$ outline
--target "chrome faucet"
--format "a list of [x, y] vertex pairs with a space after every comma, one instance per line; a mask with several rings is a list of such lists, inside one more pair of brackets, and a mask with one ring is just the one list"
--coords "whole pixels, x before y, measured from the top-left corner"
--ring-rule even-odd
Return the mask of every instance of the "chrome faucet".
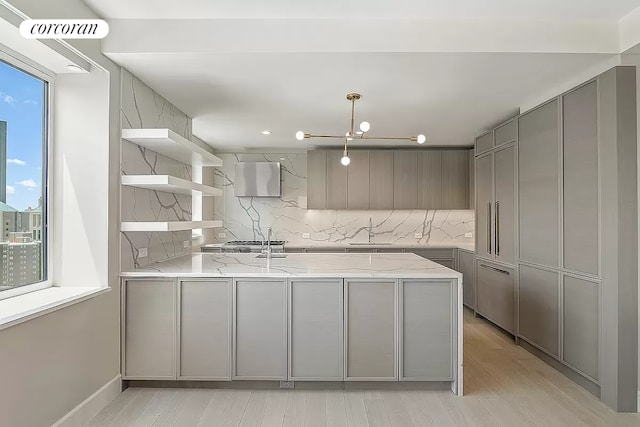
[[373, 229], [372, 219], [370, 216], [369, 221], [369, 225], [368, 238], [368, 242], [371, 243], [372, 243], [371, 241], [374, 236]]
[[[268, 228], [267, 239], [267, 249], [262, 251], [262, 253], [266, 254], [267, 258], [270, 258], [272, 253], [271, 248], [271, 242], [272, 228], [270, 227]], [[264, 245], [264, 239], [263, 241], [263, 247]]]

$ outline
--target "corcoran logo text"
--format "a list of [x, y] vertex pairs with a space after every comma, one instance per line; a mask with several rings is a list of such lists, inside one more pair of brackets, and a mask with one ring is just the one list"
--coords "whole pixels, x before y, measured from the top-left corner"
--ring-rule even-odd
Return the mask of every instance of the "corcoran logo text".
[[109, 27], [106, 21], [98, 19], [35, 19], [33, 20], [26, 20], [22, 22], [19, 28], [21, 35], [26, 38], [35, 39], [100, 39], [105, 38], [109, 31]]

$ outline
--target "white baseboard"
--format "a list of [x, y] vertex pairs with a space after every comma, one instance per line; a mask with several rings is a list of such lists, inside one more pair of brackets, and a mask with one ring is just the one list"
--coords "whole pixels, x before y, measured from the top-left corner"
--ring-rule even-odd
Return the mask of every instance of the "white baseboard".
[[119, 374], [107, 383], [77, 406], [54, 424], [53, 427], [81, 427], [86, 425], [105, 407], [116, 397], [121, 393], [122, 381], [121, 374]]

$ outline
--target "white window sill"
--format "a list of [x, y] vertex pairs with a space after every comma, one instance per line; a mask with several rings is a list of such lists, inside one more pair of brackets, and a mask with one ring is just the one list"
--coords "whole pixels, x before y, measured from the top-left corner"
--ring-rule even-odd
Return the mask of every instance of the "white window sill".
[[29, 320], [77, 303], [110, 291], [110, 287], [74, 287], [72, 286], [66, 287], [56, 286], [5, 299], [0, 301], [0, 330], [4, 329]]

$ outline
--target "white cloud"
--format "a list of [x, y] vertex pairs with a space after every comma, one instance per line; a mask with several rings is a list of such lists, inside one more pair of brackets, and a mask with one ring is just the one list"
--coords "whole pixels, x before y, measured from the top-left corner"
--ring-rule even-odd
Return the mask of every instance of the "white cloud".
[[22, 160], [18, 159], [7, 159], [7, 164], [14, 164], [22, 166], [26, 165], [26, 162]]
[[21, 185], [28, 188], [35, 188], [38, 186], [35, 181], [31, 179], [26, 179], [28, 180], [25, 180], [17, 182], [17, 184]]
[[0, 92], [0, 100], [1, 100], [13, 106], [17, 100], [10, 95], [3, 93], [5, 92]]
[[7, 185], [6, 188], [6, 192], [8, 195], [15, 194], [15, 187], [11, 186], [12, 185]]
[[25, 100], [24, 99], [23, 103], [33, 105], [37, 105], [38, 103], [37, 101], [29, 99]]

